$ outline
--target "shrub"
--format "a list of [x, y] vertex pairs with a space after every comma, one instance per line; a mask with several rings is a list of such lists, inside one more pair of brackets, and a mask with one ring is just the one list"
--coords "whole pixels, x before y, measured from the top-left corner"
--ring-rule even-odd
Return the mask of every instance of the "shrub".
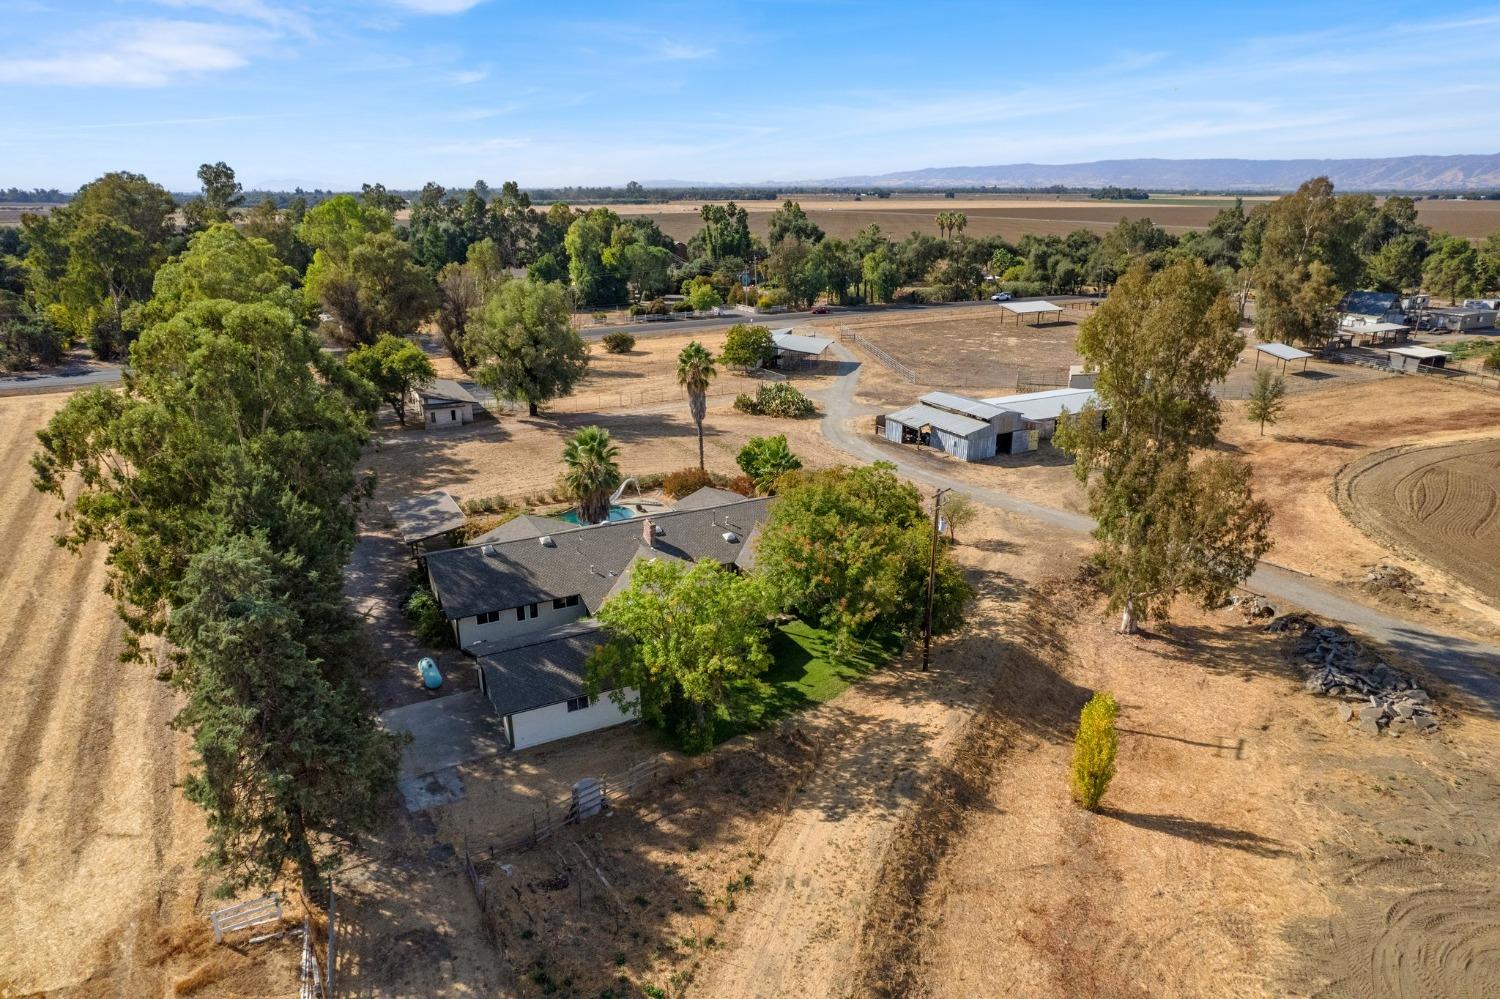
[[774, 358], [775, 348], [770, 331], [766, 326], [737, 323], [728, 330], [719, 361], [727, 366], [750, 369], [759, 367]]
[[668, 314], [668, 307], [665, 301], [661, 299], [654, 299], [647, 307], [647, 312], [652, 315], [664, 315]]
[[770, 288], [760, 293], [756, 303], [758, 309], [769, 309], [787, 305], [791, 299], [788, 292], [780, 288]]
[[601, 311], [596, 311], [592, 313], [592, 320], [597, 324], [601, 324], [607, 321], [609, 313]]
[[1045, 294], [1045, 289], [1041, 283], [1032, 281], [1021, 281], [1003, 280], [996, 285], [996, 291], [1008, 292], [1014, 297], [1033, 297]]
[[635, 303], [629, 306], [628, 313], [632, 316], [639, 316], [644, 314], [648, 311], [648, 307], [641, 303]]
[[686, 496], [706, 486], [714, 485], [712, 474], [702, 469], [691, 467], [668, 474], [662, 481], [661, 489], [668, 498], [675, 500]]
[[742, 474], [729, 479], [724, 487], [729, 490], [748, 497], [754, 497], [757, 492], [754, 480], [747, 475]]
[[672, 304], [671, 311], [675, 313], [686, 313], [695, 311], [691, 301], [680, 301]]
[[737, 456], [737, 464], [754, 483], [759, 492], [771, 493], [779, 477], [802, 467], [802, 463], [789, 449], [785, 435], [750, 438]]
[[784, 382], [760, 386], [754, 398], [742, 393], [737, 396], [734, 405], [735, 409], [748, 414], [787, 418], [802, 418], [812, 415], [815, 411], [814, 403], [794, 386]]
[[1081, 711], [1075, 741], [1070, 780], [1073, 796], [1080, 806], [1091, 811], [1097, 808], [1115, 773], [1115, 760], [1117, 749], [1117, 736], [1115, 725], [1118, 709], [1115, 699], [1108, 692], [1095, 693]]
[[454, 646], [454, 635], [436, 599], [424, 581], [415, 586], [405, 601], [403, 608], [418, 637], [429, 645], [440, 649]]
[[1483, 362], [1483, 366], [1486, 370], [1495, 371], [1500, 371], [1500, 345], [1497, 345], [1485, 358]]
[[612, 354], [625, 354], [632, 350], [636, 343], [636, 337], [626, 332], [618, 331], [607, 334], [601, 339], [606, 351]]

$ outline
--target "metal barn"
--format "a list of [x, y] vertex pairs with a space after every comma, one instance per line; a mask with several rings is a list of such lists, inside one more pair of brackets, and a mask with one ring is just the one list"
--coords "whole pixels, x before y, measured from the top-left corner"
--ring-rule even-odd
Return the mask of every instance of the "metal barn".
[[921, 404], [917, 404], [887, 415], [885, 419], [884, 430], [887, 439], [896, 443], [920, 443], [942, 450], [962, 460], [977, 461], [994, 456], [996, 452], [997, 438], [995, 427], [991, 423]]

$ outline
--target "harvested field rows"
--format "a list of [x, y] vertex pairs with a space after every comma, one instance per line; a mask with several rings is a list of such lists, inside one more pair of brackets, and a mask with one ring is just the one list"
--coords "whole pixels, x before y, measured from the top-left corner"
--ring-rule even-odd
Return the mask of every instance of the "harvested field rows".
[[210, 989], [198, 995], [279, 994], [289, 967], [277, 960], [272, 968], [263, 949], [249, 957], [209, 952], [206, 918], [196, 909], [203, 882], [192, 866], [204, 833], [201, 819], [176, 789], [187, 746], [167, 726], [176, 703], [149, 665], [119, 663], [122, 627], [102, 589], [107, 573], [102, 551], [93, 546], [76, 555], [54, 544], [56, 502], [33, 491], [27, 461], [36, 445], [35, 432], [67, 399], [61, 395], [0, 398], [0, 539], [8, 555], [0, 569], [0, 663], [0, 910], [0, 995], [33, 994], [136, 996], [161, 995], [179, 975], [194, 973], [231, 990]]
[[1378, 452], [1352, 464], [1339, 477], [1338, 493], [1341, 505], [1357, 525], [1460, 579], [1494, 601], [1500, 602], [1500, 498], [1500, 440], [1492, 439], [1432, 447], [1410, 446]]

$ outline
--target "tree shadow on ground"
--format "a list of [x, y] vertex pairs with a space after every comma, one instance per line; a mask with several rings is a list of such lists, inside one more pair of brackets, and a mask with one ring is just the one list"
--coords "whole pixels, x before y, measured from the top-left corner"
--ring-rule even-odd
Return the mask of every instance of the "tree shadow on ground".
[[1269, 858], [1288, 856], [1291, 852], [1280, 841], [1246, 830], [1242, 830], [1215, 823], [1175, 815], [1130, 812], [1103, 806], [1097, 814], [1139, 828], [1215, 847], [1238, 850], [1258, 857]]
[[[555, 415], [555, 420], [570, 430], [575, 427], [597, 424], [606, 427], [615, 440], [628, 443], [672, 438], [695, 437], [697, 432], [688, 415], [687, 402], [683, 400], [681, 406], [682, 419], [672, 419], [673, 414], [657, 413], [585, 412]], [[704, 422], [704, 438], [719, 436], [711, 417]]]
[[1336, 438], [1274, 434], [1273, 439], [1281, 443], [1290, 443], [1344, 449], [1356, 449], [1364, 446], [1353, 442]]
[[1246, 677], [1269, 674], [1291, 677], [1292, 673], [1284, 645], [1284, 637], [1261, 632], [1258, 625], [1225, 622], [1200, 625], [1168, 625], [1159, 632], [1143, 631], [1139, 637], [1152, 643], [1152, 650], [1166, 659], [1209, 671]]

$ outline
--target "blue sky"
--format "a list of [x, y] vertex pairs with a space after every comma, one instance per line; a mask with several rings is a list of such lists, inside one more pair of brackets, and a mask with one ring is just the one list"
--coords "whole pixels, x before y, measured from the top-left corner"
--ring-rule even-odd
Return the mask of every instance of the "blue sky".
[[794, 180], [939, 166], [1138, 157], [1335, 157], [1500, 151], [1500, 5], [1265, 2], [1237, 13], [1213, 4], [933, 3], [838, 0], [605, 4], [495, 0], [154, 0], [87, 2], [0, 0], [0, 185], [72, 187], [111, 168], [137, 170], [177, 190], [193, 189], [199, 162], [226, 159], [247, 186], [357, 187], [363, 180], [401, 187], [515, 179], [532, 186], [665, 179], [729, 181]]

